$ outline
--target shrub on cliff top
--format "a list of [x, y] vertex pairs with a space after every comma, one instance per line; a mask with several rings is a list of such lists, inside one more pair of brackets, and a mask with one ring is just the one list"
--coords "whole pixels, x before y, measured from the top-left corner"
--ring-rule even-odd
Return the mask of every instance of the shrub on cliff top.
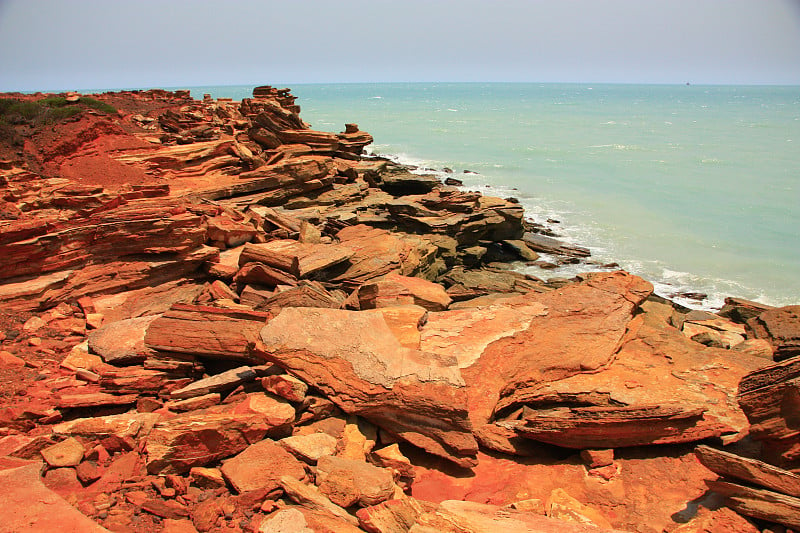
[[7, 124], [26, 124], [37, 125], [53, 123], [78, 115], [84, 110], [88, 108], [107, 114], [116, 114], [117, 110], [113, 106], [90, 97], [80, 97], [77, 103], [68, 103], [65, 97], [49, 97], [34, 101], [28, 101], [11, 98], [0, 99], [0, 122]]

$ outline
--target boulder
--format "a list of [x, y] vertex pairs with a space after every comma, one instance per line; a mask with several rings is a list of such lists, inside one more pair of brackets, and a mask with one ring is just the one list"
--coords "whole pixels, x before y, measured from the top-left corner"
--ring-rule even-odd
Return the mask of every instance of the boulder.
[[243, 414], [239, 415], [228, 412], [211, 413], [207, 412], [190, 412], [181, 414], [156, 424], [147, 439], [145, 446], [147, 457], [147, 470], [152, 474], [186, 473], [193, 467], [206, 465], [241, 452], [251, 444], [260, 441], [274, 426], [270, 424], [260, 414]]
[[753, 371], [742, 378], [739, 384], [737, 399], [751, 425], [750, 433], [753, 438], [762, 441], [764, 448], [763, 452], [768, 461], [789, 468], [800, 467], [800, 435], [797, 430], [798, 426], [797, 412], [800, 408], [800, 357], [794, 357]]
[[225, 461], [221, 467], [221, 471], [227, 481], [240, 493], [249, 491], [260, 490], [270, 492], [280, 487], [280, 481], [283, 476], [288, 476], [297, 480], [304, 480], [306, 476], [305, 470], [302, 464], [284, 448], [271, 440], [266, 439], [252, 444], [239, 454]]
[[280, 486], [288, 497], [299, 505], [309, 510], [327, 513], [341, 519], [350, 524], [357, 525], [358, 521], [344, 509], [334, 503], [315, 486], [304, 483], [291, 476], [283, 476], [280, 480]]
[[723, 481], [707, 481], [709, 489], [723, 496], [726, 505], [740, 514], [766, 521], [781, 524], [789, 528], [796, 529], [800, 528], [800, 498], [792, 497], [776, 492]]
[[376, 505], [391, 498], [394, 493], [393, 477], [390, 471], [364, 462], [329, 455], [320, 457], [317, 463], [316, 483], [322, 492], [328, 496], [334, 503], [343, 507]]
[[723, 318], [727, 318], [737, 323], [744, 324], [749, 320], [756, 317], [766, 310], [774, 309], [775, 307], [751, 301], [740, 298], [726, 297], [724, 305], [717, 314]]
[[237, 221], [226, 215], [221, 215], [206, 219], [207, 229], [207, 237], [210, 242], [221, 244], [228, 248], [233, 248], [253, 240], [260, 232], [251, 224]]
[[[552, 444], [581, 448], [601, 448], [702, 439], [715, 434], [742, 432], [747, 426], [744, 416], [732, 401], [738, 378], [764, 362], [722, 350], [712, 350], [692, 342], [667, 323], [672, 309], [657, 309], [634, 320], [634, 314], [653, 288], [640, 278], [621, 272], [591, 275], [586, 281], [544, 293], [530, 293], [485, 307], [430, 313], [422, 331], [421, 350], [456, 357], [466, 384], [470, 416], [476, 435], [485, 446], [505, 452], [522, 452], [525, 446], [517, 437], [522, 436]], [[717, 402], [709, 405], [709, 394], [718, 396]], [[669, 360], [653, 353], [670, 353]], [[725, 372], [713, 370], [721, 365]]]
[[316, 464], [321, 457], [331, 455], [335, 452], [337, 445], [337, 439], [329, 434], [323, 433], [314, 433], [306, 435], [299, 435], [283, 438], [278, 443], [296, 456], [311, 464]]
[[266, 243], [250, 244], [243, 249], [239, 261], [240, 265], [244, 265], [250, 262], [259, 262], [278, 269], [297, 278], [307, 278], [318, 272], [325, 270], [350, 258], [354, 252], [345, 246], [341, 246], [329, 244], [315, 244], [303, 243], [293, 240], [275, 240]]
[[746, 324], [749, 337], [768, 340], [774, 348], [774, 359], [779, 361], [793, 357], [800, 356], [800, 305], [771, 309], [763, 312], [756, 317], [749, 319]]
[[145, 360], [152, 351], [145, 346], [144, 338], [149, 325], [159, 316], [155, 315], [111, 322], [91, 332], [88, 337], [88, 346], [92, 353], [101, 356], [106, 363], [121, 365], [139, 363]]
[[415, 523], [420, 515], [435, 508], [433, 504], [406, 497], [407, 498], [389, 500], [376, 505], [360, 509], [355, 513], [363, 530], [373, 533], [406, 533]]
[[331, 278], [330, 281], [340, 283], [350, 287], [357, 287], [365, 282], [395, 271], [404, 276], [416, 276], [425, 279], [433, 279], [438, 275], [440, 267], [436, 261], [438, 250], [431, 242], [422, 237], [372, 228], [365, 225], [357, 225], [347, 227], [339, 231], [336, 236], [342, 243], [354, 252], [345, 264], [342, 272]]
[[83, 460], [84, 452], [84, 447], [82, 443], [72, 436], [58, 443], [43, 449], [41, 452], [42, 456], [50, 467], [65, 467], [76, 466]]
[[[473, 464], [476, 447], [467, 418], [464, 384], [453, 359], [403, 347], [380, 316], [344, 310], [299, 308], [286, 308], [261, 331], [261, 353], [264, 358], [281, 366], [307, 383], [321, 390], [345, 412], [358, 414], [417, 446], [466, 466]], [[341, 331], [350, 332], [345, 337]]]
[[446, 309], [452, 300], [441, 285], [420, 278], [405, 276], [393, 272], [374, 280], [359, 287], [357, 294], [360, 309], [372, 309], [391, 306], [412, 304], [420, 306], [430, 311], [442, 311]]
[[800, 498], [800, 474], [778, 468], [758, 460], [745, 457], [704, 445], [695, 448], [695, 453], [702, 464], [720, 476], [732, 478], [756, 485], [794, 497]]
[[260, 329], [269, 317], [266, 313], [218, 308], [185, 304], [174, 304], [165, 314], [152, 322], [148, 328], [145, 337], [145, 345], [151, 349], [182, 354], [199, 355], [221, 359], [252, 360], [250, 353]]
[[275, 375], [267, 376], [261, 379], [261, 384], [266, 391], [276, 395], [289, 401], [299, 403], [304, 401], [309, 387], [302, 381], [288, 374]]
[[57, 424], [53, 426], [53, 433], [58, 436], [68, 436], [83, 437], [94, 440], [111, 436], [137, 438], [146, 437], [160, 418], [161, 414], [153, 413], [133, 413], [86, 418], [80, 418]]

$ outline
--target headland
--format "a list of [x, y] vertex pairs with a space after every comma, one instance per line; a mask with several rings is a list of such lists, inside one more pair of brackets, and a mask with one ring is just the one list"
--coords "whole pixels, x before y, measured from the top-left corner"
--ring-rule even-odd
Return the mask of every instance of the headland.
[[187, 91], [148, 90], [90, 95], [2, 95], [0, 133], [0, 300], [2, 307], [0, 469], [0, 514], [9, 530], [212, 531], [759, 531], [775, 523], [800, 528], [800, 433], [797, 426], [797, 381], [800, 374], [800, 306], [774, 308], [732, 297], [717, 314], [686, 309], [654, 294], [650, 282], [618, 269], [549, 281], [515, 271], [515, 262], [537, 263], [541, 252], [568, 263], [587, 260], [588, 249], [558, 239], [526, 216], [515, 199], [488, 197], [388, 161], [361, 155], [373, 136], [348, 123], [341, 133], [314, 131], [303, 121], [291, 91], [262, 85], [243, 101], [192, 99]]

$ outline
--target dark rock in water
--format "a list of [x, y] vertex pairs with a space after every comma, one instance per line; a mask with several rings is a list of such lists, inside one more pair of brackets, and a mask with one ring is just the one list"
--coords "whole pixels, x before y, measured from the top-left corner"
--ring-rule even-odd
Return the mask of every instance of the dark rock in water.
[[409, 172], [399, 172], [397, 173], [384, 173], [381, 183], [379, 185], [382, 190], [396, 196], [423, 194], [430, 192], [435, 188], [441, 185], [439, 179], [432, 175], [423, 175], [413, 174]]
[[682, 292], [680, 293], [675, 293], [670, 296], [673, 297], [680, 297], [697, 301], [701, 301], [707, 299], [708, 295], [704, 293], [694, 292]]
[[479, 173], [469, 170], [465, 169], [464, 171], [463, 169], [463, 174], [472, 174], [476, 175]]
[[445, 185], [456, 186], [463, 186], [463, 181], [455, 178], [449, 177], [444, 180]]
[[449, 173], [447, 174], [453, 173], [453, 169], [452, 169], [448, 167], [445, 167], [441, 170], [445, 173]]
[[528, 232], [524, 234], [523, 239], [530, 248], [537, 252], [557, 255], [579, 257], [587, 257], [591, 255], [588, 249], [566, 243], [562, 241], [546, 236], [534, 233]]
[[554, 224], [559, 224], [560, 222], [560, 221], [555, 219], [549, 218], [547, 219], [547, 223]]
[[519, 204], [521, 202], [515, 197], [509, 197], [505, 198], [505, 200], [511, 203], [515, 204]]
[[529, 264], [533, 265], [531, 266], [536, 266], [541, 269], [550, 270], [558, 268], [558, 265], [555, 264], [550, 262], [544, 261], [535, 261]]
[[719, 312], [718, 315], [739, 323], [745, 323], [749, 320], [758, 316], [763, 312], [774, 308], [775, 307], [751, 301], [740, 298], [726, 297], [725, 304]]
[[765, 339], [775, 348], [774, 359], [779, 361], [800, 355], [800, 304], [767, 310], [746, 322], [746, 327], [749, 338]]
[[619, 269], [620, 267], [620, 265], [619, 264], [615, 262], [610, 262], [612, 263], [607, 263], [602, 265], [602, 268], [615, 269]]

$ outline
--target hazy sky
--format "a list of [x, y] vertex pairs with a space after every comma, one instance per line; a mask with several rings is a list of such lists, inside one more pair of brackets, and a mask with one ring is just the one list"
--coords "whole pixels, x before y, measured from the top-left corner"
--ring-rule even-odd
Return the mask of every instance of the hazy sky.
[[197, 0], [193, 1], [137, 0], [0, 0], [0, 90], [46, 90], [271, 83], [394, 81], [556, 81], [680, 83], [757, 83], [800, 84], [800, 0], [336, 0]]

